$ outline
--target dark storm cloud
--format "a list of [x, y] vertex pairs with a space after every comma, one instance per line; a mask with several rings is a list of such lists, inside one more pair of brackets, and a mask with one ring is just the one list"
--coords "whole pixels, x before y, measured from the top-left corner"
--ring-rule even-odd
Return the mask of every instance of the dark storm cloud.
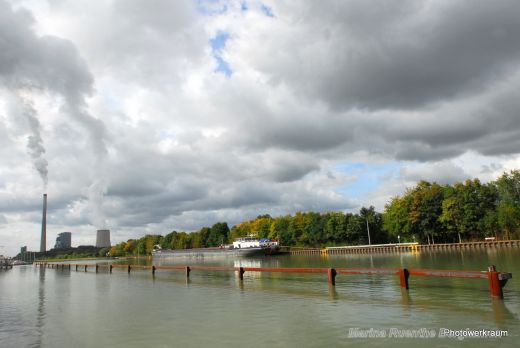
[[31, 28], [34, 23], [32, 16], [28, 11], [22, 9], [15, 11], [4, 1], [0, 1], [0, 81], [10, 86], [49, 89], [57, 92], [77, 102], [80, 94], [88, 94], [92, 92], [92, 85], [93, 79], [84, 63], [79, 57], [74, 45], [66, 40], [51, 36], [37, 37]]
[[[389, 1], [378, 1], [369, 4], [363, 1], [329, 1], [325, 4], [277, 2], [271, 4], [277, 16], [259, 30], [240, 29], [231, 34], [226, 49], [231, 65], [235, 61], [263, 74], [270, 90], [264, 95], [245, 96], [239, 103], [247, 102], [248, 106], [238, 108], [248, 110], [240, 120], [241, 140], [257, 151], [263, 148], [278, 148], [309, 153], [319, 153], [338, 158], [359, 151], [403, 160], [432, 161], [459, 156], [470, 150], [489, 155], [519, 153], [515, 137], [520, 137], [520, 106], [516, 96], [520, 79], [520, 23], [517, 19], [520, 3], [512, 1], [489, 2], [483, 1], [445, 2], [409, 1], [397, 6]], [[285, 97], [271, 98], [275, 93], [280, 93]], [[242, 132], [254, 125], [253, 131]]]
[[402, 109], [416, 108], [443, 100], [450, 100], [486, 89], [490, 83], [517, 68], [520, 55], [520, 22], [517, 15], [520, 11], [520, 4], [516, 1], [411, 2], [406, 2], [397, 6], [390, 2], [367, 3], [363, 1], [331, 1], [326, 4], [308, 3], [301, 7], [309, 7], [306, 12], [283, 13], [295, 28], [294, 32], [308, 35], [307, 41], [296, 44], [299, 38], [294, 36], [283, 36], [279, 44], [294, 50], [289, 54], [284, 51], [266, 51], [278, 64], [266, 64], [260, 60], [257, 67], [271, 76], [273, 84], [284, 81], [311, 98], [318, 98], [328, 102], [334, 108], [346, 108], [357, 107], [375, 109], [383, 108]]

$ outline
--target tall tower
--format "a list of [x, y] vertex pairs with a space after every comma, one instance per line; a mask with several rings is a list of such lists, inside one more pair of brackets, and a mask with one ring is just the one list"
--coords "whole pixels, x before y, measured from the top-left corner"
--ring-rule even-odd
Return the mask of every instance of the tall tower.
[[41, 233], [41, 237], [40, 252], [45, 252], [46, 250], [46, 223], [47, 203], [47, 194], [43, 194], [43, 207], [42, 220]]

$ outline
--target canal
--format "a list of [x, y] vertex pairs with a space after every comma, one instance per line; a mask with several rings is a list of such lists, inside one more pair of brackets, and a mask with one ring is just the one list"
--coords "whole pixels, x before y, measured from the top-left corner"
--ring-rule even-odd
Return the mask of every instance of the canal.
[[[480, 347], [517, 347], [520, 337], [520, 250], [516, 248], [481, 250], [368, 255], [308, 256], [276, 256], [260, 259], [181, 259], [173, 261], [161, 261], [156, 264], [209, 265], [244, 267], [393, 267], [475, 270], [486, 270], [489, 265], [495, 265], [499, 271], [513, 272], [513, 277], [504, 288], [504, 300], [492, 300], [489, 295], [489, 286], [486, 280], [468, 279], [411, 278], [409, 292], [401, 292], [398, 277], [353, 275], [338, 275], [335, 287], [328, 287], [326, 274], [245, 273], [243, 283], [231, 272], [192, 271], [188, 282], [180, 271], [161, 270], [153, 277], [150, 271], [115, 269], [111, 275], [107, 270], [80, 272], [24, 266], [0, 272], [0, 347], [240, 347], [335, 347], [339, 346], [416, 347], [449, 347], [453, 346]], [[440, 329], [452, 330], [454, 335], [469, 334], [465, 329], [507, 331], [507, 338], [438, 338]], [[404, 338], [388, 337], [406, 334], [435, 337]], [[150, 264], [150, 260], [140, 259], [139, 264]], [[387, 337], [358, 337], [363, 335]]]

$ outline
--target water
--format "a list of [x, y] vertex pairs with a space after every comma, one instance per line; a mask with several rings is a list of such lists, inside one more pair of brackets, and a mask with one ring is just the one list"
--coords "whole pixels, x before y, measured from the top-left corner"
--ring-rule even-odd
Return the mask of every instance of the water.
[[[426, 347], [481, 346], [517, 347], [520, 334], [520, 249], [465, 251], [391, 255], [349, 255], [329, 257], [285, 256], [251, 260], [215, 259], [198, 260], [182, 258], [175, 263], [265, 267], [393, 267], [486, 270], [488, 265], [495, 264], [498, 270], [512, 272], [514, 277], [504, 288], [505, 300], [491, 300], [487, 280], [469, 279], [410, 278], [410, 292], [401, 292], [398, 277], [380, 276], [352, 276], [338, 275], [335, 289], [328, 286], [325, 274], [246, 273], [243, 282], [238, 281], [234, 273], [193, 271], [188, 282], [180, 271], [158, 270], [154, 278], [149, 271], [117, 269], [110, 274], [104, 269], [97, 274], [90, 269], [88, 273], [24, 266], [0, 272], [0, 347], [239, 347], [286, 347], [387, 346], [414, 347], [419, 344]], [[508, 330], [507, 338], [468, 338], [461, 340], [446, 338], [349, 338], [351, 328], [382, 330], [427, 328], [436, 332], [441, 328], [456, 329], [493, 329]]]

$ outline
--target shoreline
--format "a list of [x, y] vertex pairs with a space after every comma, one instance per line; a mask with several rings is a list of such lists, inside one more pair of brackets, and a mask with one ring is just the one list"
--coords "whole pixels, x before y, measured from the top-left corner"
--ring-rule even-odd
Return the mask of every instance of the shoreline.
[[486, 249], [511, 248], [520, 247], [520, 240], [502, 240], [500, 241], [488, 241], [474, 242], [452, 243], [430, 244], [416, 244], [410, 243], [379, 245], [369, 245], [319, 248], [291, 247], [283, 247], [290, 255], [322, 255], [326, 256], [330, 255], [353, 254], [391, 253], [413, 252], [430, 251], [461, 250], [466, 249], [471, 250]]

